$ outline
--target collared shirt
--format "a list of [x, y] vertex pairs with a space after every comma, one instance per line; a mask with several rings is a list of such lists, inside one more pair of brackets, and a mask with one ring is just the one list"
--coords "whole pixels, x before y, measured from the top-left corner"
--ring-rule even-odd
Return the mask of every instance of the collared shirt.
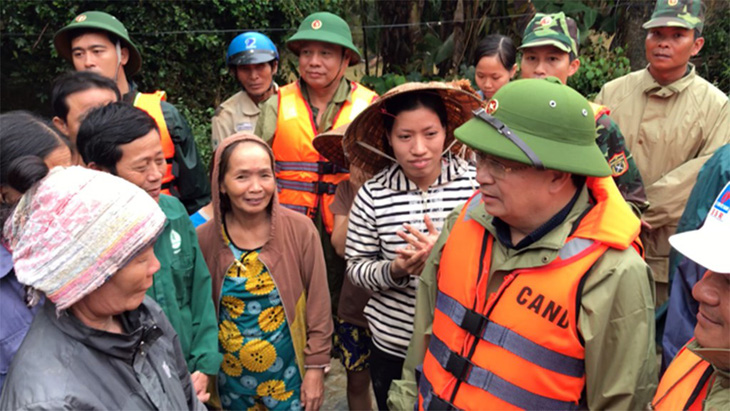
[[[646, 405], [653, 397], [657, 384], [657, 365], [654, 345], [654, 286], [651, 272], [638, 254], [631, 249], [622, 251], [609, 249], [594, 265], [586, 276], [579, 308], [578, 327], [585, 344], [586, 404], [588, 409], [639, 409]], [[395, 409], [410, 409], [415, 401], [415, 367], [422, 362], [426, 351], [426, 338], [431, 335], [437, 288], [437, 275], [443, 247], [463, 206], [459, 206], [449, 216], [419, 279], [413, 334], [404, 365], [402, 379], [394, 382], [389, 393], [389, 401]], [[494, 242], [487, 290], [488, 294], [496, 292], [503, 282], [506, 275], [517, 269], [543, 266], [555, 259], [573, 229], [573, 225], [590, 205], [588, 190], [584, 187], [562, 223], [533, 243], [518, 250], [506, 246], [499, 241]], [[474, 207], [468, 215], [496, 237], [494, 218], [482, 207]]]
[[690, 73], [666, 86], [660, 85], [646, 68], [606, 83], [595, 99], [612, 110], [611, 115], [622, 131], [643, 179], [650, 206], [643, 216], [644, 220], [653, 227], [642, 234], [647, 256], [658, 281], [666, 282], [667, 274], [668, 238], [674, 231], [696, 179], [699, 169], [715, 150], [730, 141], [730, 104], [726, 95], [696, 74], [694, 66], [690, 65]]
[[[274, 95], [260, 105], [261, 112], [255, 130], [255, 134], [265, 140], [271, 145], [273, 137], [276, 131], [277, 121], [278, 120], [279, 100], [277, 95]], [[337, 114], [345, 102], [351, 100], [351, 92], [350, 81], [343, 77], [340, 82], [332, 98], [328, 104], [317, 127], [317, 132], [320, 133], [331, 129]], [[308, 87], [302, 78], [297, 82], [303, 97], [312, 111], [312, 120], [315, 125], [318, 113], [318, 109], [310, 104]]]
[[[258, 104], [254, 102], [246, 92], [242, 90], [235, 94], [225, 101], [217, 108], [212, 120], [212, 142], [214, 150], [223, 139], [237, 132], [243, 132], [254, 133], [259, 116], [261, 112]], [[273, 97], [278, 93], [278, 86], [273, 82], [274, 92]]]

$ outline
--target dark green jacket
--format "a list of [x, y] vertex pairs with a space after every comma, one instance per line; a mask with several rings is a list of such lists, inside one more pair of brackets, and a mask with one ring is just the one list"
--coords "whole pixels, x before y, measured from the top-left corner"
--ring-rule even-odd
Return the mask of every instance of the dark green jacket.
[[[175, 153], [173, 167], [173, 173], [177, 179], [178, 192], [176, 196], [184, 205], [188, 214], [192, 214], [210, 202], [210, 185], [206, 170], [197, 149], [192, 131], [188, 123], [175, 106], [165, 101], [161, 101], [162, 112], [175, 148]], [[135, 84], [129, 82], [130, 92], [124, 95], [123, 100], [132, 104], [138, 92]]]
[[209, 375], [217, 375], [223, 357], [218, 350], [218, 337], [217, 320], [212, 299], [211, 277], [200, 250], [196, 232], [182, 204], [172, 196], [160, 195], [159, 205], [167, 218], [163, 232], [154, 246], [154, 252], [161, 265], [160, 270], [155, 274], [153, 285], [147, 292], [162, 308], [179, 337], [182, 350], [190, 372], [199, 371]]

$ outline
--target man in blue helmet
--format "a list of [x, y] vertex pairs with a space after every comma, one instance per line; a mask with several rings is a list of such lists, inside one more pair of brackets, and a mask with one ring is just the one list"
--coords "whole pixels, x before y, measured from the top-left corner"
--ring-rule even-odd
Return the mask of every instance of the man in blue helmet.
[[268, 37], [258, 32], [246, 32], [235, 37], [228, 47], [226, 62], [231, 72], [243, 89], [225, 101], [217, 108], [212, 120], [212, 143], [215, 148], [225, 138], [237, 132], [244, 131], [253, 133], [260, 111], [258, 104], [278, 92], [278, 87], [273, 78], [277, 71], [279, 55], [276, 47]]

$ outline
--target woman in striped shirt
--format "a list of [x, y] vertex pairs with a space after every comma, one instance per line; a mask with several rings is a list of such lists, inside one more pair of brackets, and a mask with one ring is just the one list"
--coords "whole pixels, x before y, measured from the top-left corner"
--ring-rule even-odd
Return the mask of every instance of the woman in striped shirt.
[[374, 292], [364, 311], [372, 334], [370, 368], [378, 409], [386, 409], [387, 392], [392, 380], [400, 377], [401, 369], [412, 333], [416, 291], [419, 276], [446, 217], [455, 207], [468, 199], [475, 189], [475, 169], [460, 157], [452, 154], [460, 148], [454, 146], [453, 130], [471, 117], [471, 111], [479, 106], [479, 100], [475, 95], [441, 83], [418, 84], [409, 83], [389, 91], [355, 119], [346, 132], [345, 145], [353, 163], [375, 174], [359, 191], [350, 213], [346, 247], [347, 275], [357, 285]]

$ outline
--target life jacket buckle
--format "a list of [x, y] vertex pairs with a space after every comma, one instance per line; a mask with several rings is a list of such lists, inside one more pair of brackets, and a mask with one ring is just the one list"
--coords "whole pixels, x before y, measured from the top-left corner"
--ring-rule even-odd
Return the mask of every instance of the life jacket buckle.
[[459, 323], [460, 327], [468, 332], [473, 336], [480, 337], [484, 326], [488, 321], [486, 317], [472, 310], [466, 310], [466, 311], [460, 324]]
[[467, 377], [471, 370], [474, 365], [471, 361], [464, 357], [454, 352], [449, 352], [449, 357], [446, 363], [445, 370], [449, 372], [461, 381], [466, 381]]

